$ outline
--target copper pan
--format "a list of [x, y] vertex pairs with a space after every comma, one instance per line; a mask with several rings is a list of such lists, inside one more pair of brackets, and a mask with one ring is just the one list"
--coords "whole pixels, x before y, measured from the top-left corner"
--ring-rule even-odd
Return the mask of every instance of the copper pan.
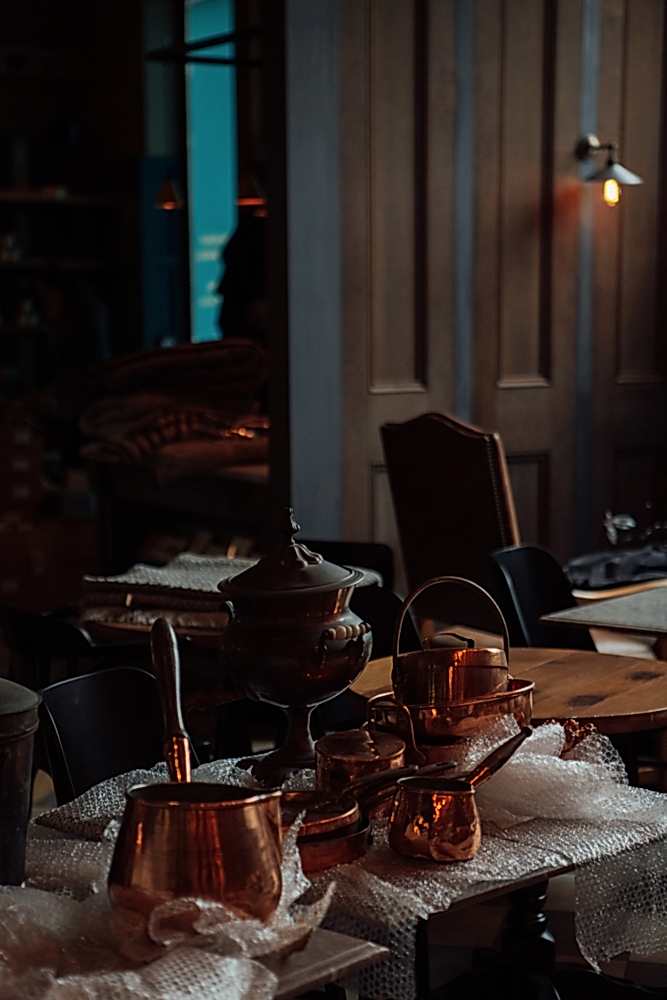
[[513, 716], [520, 726], [528, 725], [532, 718], [534, 682], [511, 677], [508, 684], [508, 690], [465, 702], [443, 706], [416, 704], [400, 705], [391, 697], [381, 696], [368, 700], [369, 728], [399, 735], [411, 746], [414, 733], [414, 743], [419, 751], [424, 751], [429, 744], [453, 743], [476, 736], [499, 718]]
[[[393, 801], [399, 779], [413, 775], [439, 775], [453, 764], [440, 764], [420, 769], [415, 768], [389, 769], [382, 775], [372, 775], [356, 784], [356, 793], [361, 803], [357, 819], [352, 823], [323, 832], [321, 827], [314, 833], [308, 833], [313, 829], [312, 825], [306, 827], [306, 833], [299, 836], [297, 842], [305, 874], [313, 874], [341, 864], [349, 863], [363, 856], [371, 842], [369, 815], [384, 805]], [[284, 798], [291, 797], [290, 809], [305, 802], [305, 796], [311, 795], [316, 799], [322, 800], [322, 793], [295, 792], [283, 794]], [[333, 806], [338, 800], [329, 796], [328, 800]], [[350, 798], [349, 794], [341, 797], [346, 800]], [[283, 823], [287, 816], [283, 813]], [[295, 797], [301, 797], [301, 803]]]
[[[396, 701], [404, 704], [446, 706], [467, 702], [475, 698], [506, 691], [509, 677], [509, 635], [505, 620], [499, 607], [487, 591], [472, 581], [457, 576], [443, 576], [431, 579], [418, 586], [404, 601], [395, 627], [393, 651], [392, 682]], [[472, 640], [457, 635], [454, 637], [466, 643], [464, 647], [438, 646], [400, 654], [400, 642], [403, 625], [410, 608], [416, 599], [428, 589], [442, 584], [472, 590], [496, 614], [503, 639], [503, 648], [475, 648]], [[439, 638], [447, 633], [438, 633]]]

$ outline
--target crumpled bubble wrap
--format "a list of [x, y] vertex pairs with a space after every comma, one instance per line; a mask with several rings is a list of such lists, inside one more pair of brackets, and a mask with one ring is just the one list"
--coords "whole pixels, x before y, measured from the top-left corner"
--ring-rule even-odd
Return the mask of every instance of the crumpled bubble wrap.
[[[485, 889], [547, 869], [576, 865], [576, 926], [581, 952], [594, 966], [627, 950], [645, 953], [667, 948], [667, 897], [661, 873], [667, 870], [667, 796], [629, 787], [622, 761], [608, 739], [598, 733], [589, 734], [570, 750], [567, 729], [557, 723], [539, 726], [510, 762], [476, 792], [484, 831], [481, 849], [472, 861], [450, 865], [428, 865], [399, 858], [387, 846], [386, 827], [374, 826], [374, 846], [362, 860], [316, 875], [307, 900], [320, 896], [335, 879], [335, 896], [322, 925], [390, 947], [392, 958], [362, 971], [354, 982], [362, 995], [378, 1000], [410, 1000], [414, 995], [415, 932], [419, 921], [481, 888]], [[124, 789], [141, 780], [163, 781], [163, 767], [106, 784], [64, 807], [39, 818], [42, 823], [100, 839], [110, 818], [119, 820], [124, 808]], [[464, 744], [456, 773], [462, 774], [519, 729], [513, 719], [505, 719], [488, 728], [483, 735]], [[197, 778], [253, 786], [253, 778], [233, 761], [222, 761], [197, 769]], [[290, 777], [288, 788], [312, 787], [314, 776], [311, 771]], [[93, 812], [102, 805], [104, 820], [96, 819]]]
[[311, 883], [304, 876], [296, 843], [300, 821], [295, 822], [285, 836], [282, 867], [283, 889], [277, 909], [266, 923], [255, 919], [241, 919], [221, 904], [203, 899], [179, 899], [157, 906], [148, 918], [132, 912], [110, 907], [106, 893], [106, 876], [113, 846], [109, 837], [99, 843], [35, 836], [30, 837], [27, 864], [29, 887], [0, 889], [0, 1000], [18, 997], [53, 1000], [182, 1000], [186, 998], [256, 1000], [273, 997], [279, 981], [258, 959], [275, 958], [304, 946], [312, 930], [321, 923], [336, 888], [333, 882], [313, 903], [296, 903]]
[[[375, 941], [391, 949], [391, 959], [362, 971], [354, 982], [361, 995], [377, 999], [411, 1000], [415, 994], [415, 937], [418, 921], [446, 909], [463, 896], [542, 871], [576, 865], [577, 933], [582, 953], [594, 966], [627, 950], [654, 951], [667, 948], [667, 877], [660, 875], [667, 870], [667, 796], [628, 786], [623, 763], [608, 739], [594, 732], [560, 756], [567, 743], [562, 725], [552, 724], [539, 727], [505, 766], [476, 792], [483, 828], [482, 846], [473, 860], [456, 864], [427, 864], [398, 857], [387, 845], [386, 826], [374, 827], [374, 846], [363, 859], [313, 877], [314, 887], [319, 893], [331, 878], [336, 880], [336, 898], [323, 924], [329, 928]], [[463, 774], [518, 729], [513, 720], [502, 720], [476, 741], [469, 741], [456, 773]]]

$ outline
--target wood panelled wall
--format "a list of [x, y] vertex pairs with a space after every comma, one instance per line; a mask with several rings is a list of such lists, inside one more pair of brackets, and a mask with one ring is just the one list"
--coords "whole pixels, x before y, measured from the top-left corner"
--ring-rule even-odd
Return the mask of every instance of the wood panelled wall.
[[[665, 6], [662, 0], [344, 0], [339, 6], [339, 101], [341, 316], [343, 427], [341, 536], [392, 540], [393, 517], [378, 428], [385, 420], [404, 420], [430, 409], [454, 413], [500, 432], [506, 447], [523, 539], [548, 545], [564, 558], [599, 544], [603, 510], [635, 510], [657, 492], [667, 444], [664, 335], [665, 133]], [[620, 160], [644, 177], [644, 186], [625, 190], [618, 209], [603, 206], [598, 185], [585, 185], [572, 151], [579, 136], [588, 130], [620, 143]], [[466, 470], [452, 470], [452, 484]]]

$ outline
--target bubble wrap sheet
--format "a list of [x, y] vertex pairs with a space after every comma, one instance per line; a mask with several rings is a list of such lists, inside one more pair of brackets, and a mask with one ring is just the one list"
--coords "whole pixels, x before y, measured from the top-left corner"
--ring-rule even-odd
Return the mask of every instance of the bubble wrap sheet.
[[[410, 1000], [414, 995], [415, 932], [419, 920], [448, 908], [457, 900], [540, 871], [576, 865], [576, 927], [581, 951], [594, 966], [627, 950], [646, 953], [667, 947], [667, 832], [667, 795], [629, 787], [621, 760], [608, 739], [594, 732], [569, 750], [565, 729], [556, 723], [539, 727], [509, 763], [476, 793], [484, 830], [481, 849], [472, 861], [448, 865], [422, 864], [398, 858], [387, 846], [385, 828], [375, 827], [373, 847], [361, 861], [333, 869], [313, 878], [312, 899], [318, 898], [335, 883], [335, 895], [323, 924], [330, 928], [388, 946], [392, 958], [360, 973], [356, 986], [363, 995], [378, 1000]], [[148, 772], [135, 772], [94, 788], [74, 802], [39, 817], [41, 825], [91, 840], [87, 847], [102, 852], [109, 849], [102, 839], [109, 823], [121, 817], [126, 787], [139, 781], [160, 781], [165, 773], [160, 767]], [[458, 771], [465, 771], [516, 730], [514, 722], [503, 722], [465, 748]], [[63, 889], [76, 898], [83, 898], [95, 880], [84, 849], [68, 876], [64, 865]], [[196, 770], [197, 778], [249, 785], [253, 779], [233, 761], [219, 761]], [[291, 780], [291, 787], [307, 787], [314, 779], [311, 771]], [[44, 885], [45, 872], [31, 866], [31, 884]], [[77, 883], [77, 871], [87, 874], [83, 884]]]
[[115, 820], [111, 821], [101, 842], [82, 841], [34, 831], [28, 844], [26, 888], [0, 887], [0, 1000], [19, 997], [29, 1000], [180, 1000], [191, 997], [200, 1000], [269, 1000], [278, 988], [277, 976], [260, 962], [261, 958], [285, 954], [301, 946], [326, 913], [336, 886], [331, 884], [310, 905], [296, 902], [311, 885], [303, 874], [296, 844], [298, 821], [284, 838], [283, 891], [276, 911], [266, 923], [255, 919], [240, 919], [221, 904], [201, 899], [179, 899], [157, 906], [148, 918], [120, 909], [110, 909], [106, 893], [106, 877], [111, 858]]
[[[582, 953], [594, 966], [627, 950], [646, 954], [667, 947], [667, 851], [667, 795], [629, 787], [622, 762], [609, 741], [595, 732], [566, 753], [564, 728], [557, 724], [539, 727], [514, 758], [476, 793], [484, 830], [481, 849], [472, 861], [442, 866], [401, 859], [386, 846], [386, 829], [375, 829], [374, 846], [361, 861], [331, 870], [312, 880], [318, 892], [334, 878], [337, 895], [324, 923], [329, 928], [372, 940], [391, 949], [389, 961], [363, 971], [355, 984], [362, 994], [376, 1000], [410, 1000], [415, 994], [415, 936], [419, 920], [449, 908], [455, 901], [541, 871], [576, 866], [576, 932]], [[517, 728], [513, 723], [504, 723], [469, 747], [458, 771], [465, 771]]]

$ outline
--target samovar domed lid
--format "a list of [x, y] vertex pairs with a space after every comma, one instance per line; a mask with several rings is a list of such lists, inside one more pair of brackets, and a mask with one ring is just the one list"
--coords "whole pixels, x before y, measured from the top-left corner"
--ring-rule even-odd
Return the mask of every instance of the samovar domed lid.
[[304, 545], [296, 541], [294, 536], [302, 529], [295, 519], [293, 509], [287, 506], [282, 512], [279, 525], [278, 538], [264, 557], [254, 566], [237, 575], [223, 579], [218, 583], [218, 587], [225, 595], [246, 597], [291, 596], [301, 593], [321, 593], [358, 585], [366, 577], [363, 571], [337, 565], [327, 561], [320, 554], [312, 552]]

